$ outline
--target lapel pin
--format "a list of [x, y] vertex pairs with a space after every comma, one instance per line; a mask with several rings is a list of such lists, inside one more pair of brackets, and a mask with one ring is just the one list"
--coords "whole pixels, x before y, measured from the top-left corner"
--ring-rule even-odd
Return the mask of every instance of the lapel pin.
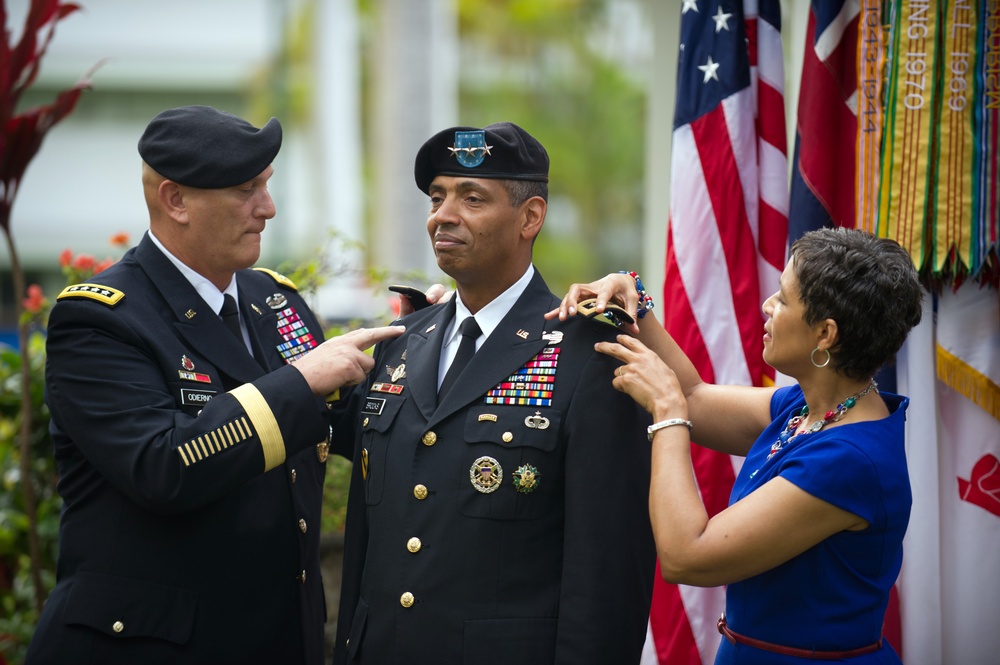
[[436, 324], [434, 324], [432, 325], [424, 331], [426, 333], [424, 334], [429, 333], [435, 329], [436, 328]]
[[519, 338], [524, 339], [526, 340], [529, 336], [528, 332], [522, 329], [519, 329], [516, 334]]
[[252, 303], [251, 302], [251, 307], [255, 313], [259, 314], [257, 315], [262, 315], [262, 311], [256, 304]]
[[185, 312], [184, 316], [189, 320], [195, 317], [196, 313], [193, 309], [189, 309]]

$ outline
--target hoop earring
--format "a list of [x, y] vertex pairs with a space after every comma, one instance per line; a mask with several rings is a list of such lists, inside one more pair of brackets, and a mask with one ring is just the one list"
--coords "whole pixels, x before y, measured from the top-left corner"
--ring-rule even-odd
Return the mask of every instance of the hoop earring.
[[816, 352], [820, 350], [818, 346], [810, 353], [810, 359], [815, 368], [824, 368], [830, 363], [831, 359], [831, 355], [829, 350], [824, 350], [827, 354], [826, 360], [822, 364], [816, 363], [814, 356]]

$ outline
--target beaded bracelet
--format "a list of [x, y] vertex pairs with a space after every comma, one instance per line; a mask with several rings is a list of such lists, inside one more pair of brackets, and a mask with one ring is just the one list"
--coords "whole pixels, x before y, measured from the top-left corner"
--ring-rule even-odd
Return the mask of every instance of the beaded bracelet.
[[619, 274], [624, 274], [628, 275], [634, 279], [635, 285], [639, 299], [637, 317], [641, 320], [651, 310], [655, 307], [652, 297], [647, 293], [639, 276], [635, 271], [619, 271]]

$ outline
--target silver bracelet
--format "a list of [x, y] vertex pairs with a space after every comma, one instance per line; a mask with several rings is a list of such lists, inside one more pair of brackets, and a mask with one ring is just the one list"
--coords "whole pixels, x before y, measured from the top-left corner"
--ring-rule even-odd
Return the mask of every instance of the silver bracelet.
[[691, 421], [680, 418], [672, 418], [655, 423], [647, 427], [647, 436], [649, 441], [652, 442], [655, 432], [668, 427], [679, 425], [684, 425], [690, 430], [694, 429]]

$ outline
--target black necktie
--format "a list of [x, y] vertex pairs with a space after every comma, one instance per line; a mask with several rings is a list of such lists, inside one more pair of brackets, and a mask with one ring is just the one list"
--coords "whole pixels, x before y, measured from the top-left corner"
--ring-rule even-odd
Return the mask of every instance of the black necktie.
[[224, 294], [224, 302], [219, 314], [222, 320], [230, 331], [235, 335], [240, 342], [245, 344], [240, 326], [239, 319], [238, 307], [234, 298], [228, 294]]
[[481, 330], [474, 317], [468, 316], [460, 326], [462, 339], [456, 355], [443, 380], [438, 393], [439, 399], [444, 397], [475, 353], [476, 349], [476, 341], [481, 334]]

